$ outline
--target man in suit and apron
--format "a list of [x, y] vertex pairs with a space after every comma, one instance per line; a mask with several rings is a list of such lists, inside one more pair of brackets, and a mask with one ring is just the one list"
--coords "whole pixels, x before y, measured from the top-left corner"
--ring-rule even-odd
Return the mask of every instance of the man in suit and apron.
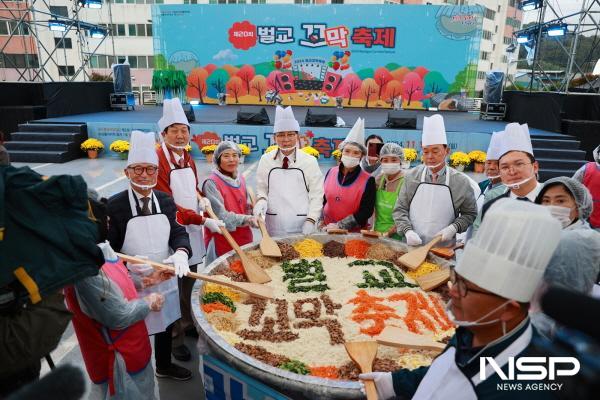
[[315, 158], [298, 149], [298, 143], [299, 123], [295, 118], [291, 107], [284, 108], [277, 106], [275, 115], [274, 132], [275, 141], [278, 146], [277, 151], [266, 153], [262, 156], [259, 162], [256, 175], [257, 187], [257, 201], [253, 210], [254, 216], [266, 219], [266, 226], [271, 236], [284, 236], [301, 233], [307, 236], [316, 230], [316, 223], [320, 217], [323, 206], [323, 176]]
[[[397, 396], [419, 400], [432, 399], [472, 400], [481, 399], [509, 400], [516, 399], [545, 399], [556, 398], [553, 391], [526, 391], [502, 390], [502, 375], [489, 363], [491, 357], [504, 376], [508, 376], [512, 358], [518, 362], [519, 357], [542, 356], [532, 346], [532, 340], [539, 337], [528, 316], [529, 304], [544, 274], [546, 268], [560, 240], [560, 224], [542, 207], [529, 203], [503, 199], [490, 212], [482, 224], [478, 236], [468, 243], [456, 269], [451, 272], [450, 300], [447, 306], [447, 312], [450, 319], [458, 328], [445, 349], [429, 367], [422, 367], [412, 370], [403, 369], [390, 373], [379, 372], [359, 375], [361, 379], [374, 379], [379, 399], [388, 399]], [[540, 384], [540, 381], [527, 380], [521, 384]], [[481, 371], [481, 357], [486, 359], [485, 368]], [[506, 381], [513, 384], [519, 381]]]
[[409, 246], [416, 246], [427, 243], [436, 236], [441, 235], [442, 241], [441, 246], [454, 244], [456, 233], [465, 232], [476, 218], [478, 211], [473, 187], [469, 178], [446, 165], [446, 158], [450, 152], [447, 140], [443, 117], [438, 114], [429, 117], [425, 117], [423, 125], [422, 145], [424, 164], [412, 169], [406, 173], [403, 186], [400, 191], [397, 202], [392, 214], [399, 234], [403, 233]]
[[[108, 237], [112, 248], [121, 253], [146, 257], [152, 261], [173, 264], [177, 275], [182, 276], [189, 272], [188, 259], [193, 255], [187, 232], [176, 220], [176, 207], [172, 197], [162, 192], [153, 190], [157, 181], [158, 159], [155, 146], [155, 134], [133, 131], [131, 137], [131, 142], [125, 174], [130, 182], [130, 187], [110, 198], [108, 204], [109, 228]], [[191, 378], [190, 371], [171, 362], [172, 333], [174, 322], [180, 318], [179, 294], [176, 275], [174, 276], [158, 284], [144, 289], [140, 293], [145, 296], [148, 291], [156, 290], [166, 298], [161, 313], [153, 313], [145, 320], [150, 335], [154, 334], [156, 370], [156, 376], [171, 378], [177, 380], [187, 380]]]
[[[219, 227], [225, 225], [220, 221], [202, 216], [208, 200], [204, 198], [200, 202], [198, 198], [199, 191], [196, 164], [185, 147], [189, 145], [190, 137], [190, 127], [179, 98], [165, 100], [163, 106], [163, 115], [158, 123], [163, 142], [157, 152], [159, 162], [158, 167], [158, 177], [156, 189], [166, 193], [172, 196], [177, 207], [177, 221], [184, 226], [188, 234], [193, 255], [189, 260], [190, 270], [196, 272], [205, 255], [204, 241], [201, 224], [214, 232], [219, 232]], [[180, 298], [181, 318], [175, 325], [173, 332], [173, 356], [180, 361], [190, 361], [191, 353], [184, 343], [185, 334], [198, 338], [192, 319], [191, 304], [191, 294], [195, 280], [180, 274], [178, 281]]]

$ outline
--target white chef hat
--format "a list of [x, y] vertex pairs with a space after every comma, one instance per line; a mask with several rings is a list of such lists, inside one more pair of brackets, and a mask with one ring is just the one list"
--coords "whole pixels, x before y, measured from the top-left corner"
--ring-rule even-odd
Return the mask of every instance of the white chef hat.
[[292, 108], [291, 106], [284, 108], [280, 106], [276, 106], [275, 118], [274, 127], [274, 133], [289, 131], [299, 132], [300, 128], [298, 121], [295, 119]]
[[338, 147], [343, 150], [344, 146], [347, 144], [352, 144], [360, 148], [364, 155], [367, 151], [365, 145], [365, 123], [364, 119], [359, 117], [349, 132], [344, 140]]
[[534, 155], [531, 141], [527, 124], [521, 125], [517, 123], [509, 123], [505, 128], [504, 133], [502, 137], [499, 158], [511, 151], [520, 151], [525, 152], [533, 156]]
[[502, 144], [502, 140], [504, 131], [497, 132], [493, 132], [492, 137], [491, 135], [490, 141], [487, 152], [486, 157], [487, 160], [499, 160], [501, 153], [500, 154]]
[[155, 132], [144, 132], [135, 130], [131, 132], [130, 145], [130, 149], [128, 154], [127, 167], [134, 164], [147, 163], [158, 166], [158, 158], [156, 150]]
[[547, 208], [530, 202], [508, 199], [500, 199], [490, 208], [475, 238], [468, 242], [456, 268], [456, 272], [473, 283], [499, 296], [521, 302], [529, 302], [542, 278], [545, 270], [560, 240], [561, 224], [553, 218]]
[[425, 117], [423, 122], [422, 145], [423, 147], [431, 145], [435, 145], [439, 144], [448, 145], [444, 121], [442, 115], [436, 114], [429, 117]]
[[184, 124], [190, 127], [189, 122], [186, 116], [179, 98], [175, 98], [171, 99], [165, 99], [163, 105], [163, 116], [158, 122], [159, 129], [161, 133], [168, 127], [173, 124]]

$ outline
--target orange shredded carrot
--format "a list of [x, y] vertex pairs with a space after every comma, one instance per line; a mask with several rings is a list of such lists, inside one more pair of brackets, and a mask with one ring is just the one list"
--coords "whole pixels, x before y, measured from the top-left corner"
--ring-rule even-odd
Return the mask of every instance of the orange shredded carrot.
[[241, 261], [242, 260], [236, 260], [230, 264], [229, 268], [234, 272], [240, 274], [244, 274], [245, 272], [243, 265]]
[[339, 371], [337, 367], [333, 366], [320, 366], [318, 367], [309, 367], [310, 371], [310, 374], [314, 376], [329, 379], [338, 379], [339, 377]]
[[396, 314], [394, 308], [379, 303], [385, 300], [384, 298], [370, 295], [364, 290], [359, 290], [356, 297], [348, 301], [348, 302], [356, 305], [352, 312], [352, 320], [358, 323], [367, 320], [374, 322], [370, 327], [361, 327], [360, 332], [372, 336], [379, 334], [385, 327], [385, 320], [392, 318], [400, 319], [401, 317]]
[[366, 258], [366, 254], [371, 246], [371, 244], [363, 240], [355, 239], [354, 240], [350, 240], [345, 243], [345, 252], [347, 256], [354, 257], [358, 259], [362, 259]]
[[222, 311], [231, 313], [231, 309], [227, 306], [221, 303], [217, 302], [213, 303], [203, 304], [202, 307], [203, 311], [208, 314], [215, 311]]

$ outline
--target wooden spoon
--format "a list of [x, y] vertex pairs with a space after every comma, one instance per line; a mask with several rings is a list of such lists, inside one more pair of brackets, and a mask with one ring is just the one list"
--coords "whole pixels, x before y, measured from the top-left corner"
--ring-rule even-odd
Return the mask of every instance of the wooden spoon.
[[[262, 238], [260, 242], [259, 246], [261, 253], [265, 256], [281, 258], [282, 254], [280, 249], [276, 242], [271, 238], [266, 228], [265, 222], [262, 217], [258, 217], [257, 219]], [[247, 187], [247, 190], [251, 200], [252, 206], [254, 206], [255, 202], [255, 197], [253, 192], [251, 188]]]
[[442, 235], [438, 235], [426, 245], [420, 247], [410, 251], [399, 258], [398, 261], [401, 264], [412, 270], [417, 269], [425, 260], [427, 256], [430, 249], [442, 239]]
[[445, 283], [449, 281], [450, 277], [450, 268], [443, 268], [442, 270], [436, 271], [430, 273], [416, 278], [416, 281], [423, 290], [427, 291], [432, 290]]
[[367, 230], [360, 230], [360, 232], [363, 236], [368, 237], [376, 238], [387, 237], [388, 235], [388, 233], [386, 232], [382, 233], [382, 232]]
[[[251, 283], [266, 283], [271, 281], [270, 276], [258, 265], [250, 258], [246, 255], [231, 235], [223, 225], [220, 229], [222, 234], [226, 239], [229, 244], [237, 253], [243, 265], [246, 276]], [[210, 217], [214, 219], [219, 219], [209, 205], [206, 210]], [[201, 197], [198, 193], [198, 198], [201, 199]]]
[[[214, 283], [234, 289], [248, 294], [255, 297], [266, 299], [270, 299], [274, 298], [273, 289], [270, 287], [265, 285], [253, 283], [230, 281], [224, 278], [191, 272], [190, 272], [185, 276], [192, 278]], [[171, 266], [141, 258], [127, 255], [120, 253], [116, 253], [118, 257], [125, 261], [138, 264], [146, 264], [151, 266], [156, 269], [175, 272], [175, 268]]]
[[432, 248], [430, 252], [435, 255], [446, 259], [450, 259], [454, 257], [456, 248], [457, 249], [459, 249], [464, 247], [464, 242], [460, 242], [455, 245], [451, 247], [440, 247]]
[[[351, 359], [358, 365], [362, 373], [372, 373], [372, 365], [377, 354], [378, 344], [376, 341], [363, 341], [361, 342], [346, 342], [345, 345], [346, 350]], [[378, 398], [375, 384], [373, 380], [364, 380], [366, 395], [368, 400], [377, 400]]]
[[398, 327], [388, 326], [376, 337], [377, 343], [388, 346], [412, 349], [439, 350], [443, 350], [446, 346], [445, 344], [437, 342], [430, 337], [414, 334]]
[[349, 231], [345, 229], [333, 228], [329, 228], [328, 230], [327, 228], [327, 233], [330, 234], [347, 234], [348, 232]]

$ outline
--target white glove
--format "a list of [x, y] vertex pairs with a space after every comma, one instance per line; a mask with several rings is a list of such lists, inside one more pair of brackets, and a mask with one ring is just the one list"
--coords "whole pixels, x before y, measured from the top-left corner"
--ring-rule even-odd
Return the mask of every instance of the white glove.
[[313, 222], [309, 221], [305, 221], [302, 227], [302, 234], [304, 235], [308, 235], [312, 234], [315, 230], [315, 225]]
[[359, 379], [364, 380], [370, 380], [374, 381], [376, 387], [378, 399], [383, 400], [394, 398], [396, 394], [393, 387], [392, 372], [374, 372], [370, 373], [359, 374]]
[[97, 245], [101, 250], [103, 254], [104, 258], [106, 262], [114, 262], [118, 260], [118, 258], [116, 254], [110, 245], [107, 239], [105, 242], [97, 244]]
[[405, 235], [407, 241], [407, 245], [412, 246], [417, 246], [422, 245], [422, 240], [418, 234], [412, 230], [408, 230]]
[[245, 224], [255, 228], [258, 228], [259, 226], [257, 217], [251, 216], [249, 215], [245, 217]]
[[175, 272], [178, 277], [181, 278], [187, 275], [190, 271], [188, 260], [188, 253], [183, 250], [178, 250], [168, 258], [162, 261], [166, 264], [173, 264], [175, 268]]
[[261, 198], [256, 202], [254, 207], [253, 210], [253, 215], [257, 217], [262, 217], [264, 218], [266, 214], [268, 206], [267, 200]]
[[200, 197], [198, 203], [199, 212], [203, 212], [212, 206], [209, 199], [205, 197]]
[[210, 218], [206, 218], [204, 221], [203, 225], [212, 232], [215, 233], [220, 233], [220, 227], [224, 227], [226, 225], [220, 220], [218, 220]]
[[147, 296], [143, 298], [148, 304], [151, 311], [159, 311], [161, 310], [164, 303], [164, 297], [162, 294], [158, 293], [151, 293]]
[[453, 226], [455, 225], [450, 225], [448, 226], [437, 233], [436, 232], [435, 236], [441, 235], [442, 237], [442, 241], [448, 241], [455, 238], [457, 231], [457, 229]]
[[324, 229], [326, 231], [330, 229], [339, 229], [338, 225], [335, 223], [330, 223], [326, 225]]

